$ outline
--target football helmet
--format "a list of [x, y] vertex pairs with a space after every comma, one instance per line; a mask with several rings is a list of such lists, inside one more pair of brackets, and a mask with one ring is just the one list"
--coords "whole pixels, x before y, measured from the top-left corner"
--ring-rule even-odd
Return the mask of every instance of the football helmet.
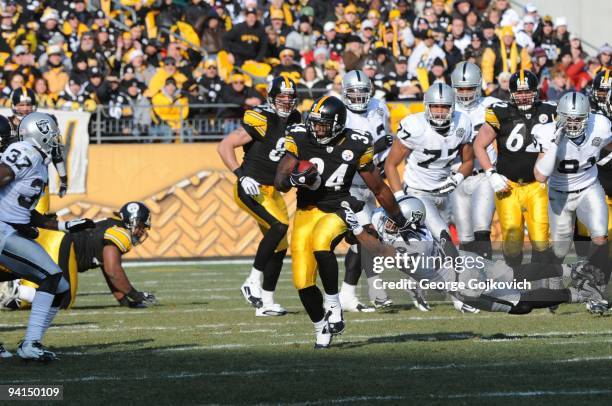
[[21, 140], [28, 142], [39, 148], [48, 155], [50, 155], [53, 149], [59, 147], [61, 140], [60, 131], [56, 122], [51, 115], [44, 113], [34, 112], [24, 117], [21, 121], [18, 128], [18, 135]]
[[538, 87], [539, 81], [536, 75], [527, 70], [521, 69], [520, 70], [511, 75], [509, 85], [510, 99], [520, 111], [529, 111], [534, 105], [537, 100]]
[[35, 95], [34, 91], [24, 86], [22, 86], [12, 91], [10, 96], [11, 106], [13, 112], [17, 117], [21, 119], [32, 112], [36, 111], [37, 107], [36, 95]]
[[561, 97], [557, 106], [557, 113], [559, 117], [559, 123], [563, 126], [565, 135], [571, 139], [579, 138], [586, 132], [587, 122], [590, 112], [590, 107], [588, 99], [584, 94], [575, 92], [570, 92]]
[[482, 76], [480, 68], [472, 63], [463, 61], [458, 63], [451, 75], [452, 86], [455, 90], [457, 103], [467, 108], [475, 104], [475, 102], [481, 97], [482, 83]]
[[126, 228], [131, 232], [131, 241], [134, 246], [141, 244], [145, 241], [148, 236], [148, 231], [151, 227], [151, 214], [149, 208], [144, 203], [135, 201], [133, 202], [129, 202], [123, 205], [118, 213], [116, 213], [121, 219], [124, 226]]
[[371, 99], [372, 87], [369, 77], [363, 72], [359, 70], [353, 70], [344, 75], [342, 82], [342, 92], [343, 102], [349, 110], [357, 112], [362, 112], [366, 110]]
[[[408, 220], [404, 227], [407, 226], [415, 230], [425, 227], [426, 210], [422, 201], [416, 197], [408, 196], [403, 196], [397, 201], [403, 216]], [[391, 220], [384, 210], [379, 209], [372, 215], [372, 222], [378, 234], [382, 237], [385, 242], [392, 242], [400, 238], [398, 225]]]
[[607, 111], [606, 101], [608, 93], [612, 86], [612, 76], [609, 70], [603, 69], [598, 72], [593, 80], [590, 94], [591, 102], [598, 107], [601, 111]]
[[340, 99], [333, 96], [325, 96], [315, 101], [306, 119], [306, 123], [309, 134], [313, 137], [315, 142], [320, 145], [327, 145], [341, 134], [345, 127], [347, 114], [345, 106]]
[[273, 79], [268, 90], [268, 94], [267, 99], [270, 106], [276, 113], [279, 116], [286, 119], [292, 112], [297, 104], [297, 88], [295, 82], [285, 76], [280, 76]]
[[[445, 133], [449, 130], [454, 110], [455, 97], [454, 90], [448, 85], [441, 83], [434, 83], [427, 91], [424, 96], [425, 112], [427, 118], [431, 126], [438, 132]], [[447, 110], [441, 110], [439, 109], [448, 106]]]

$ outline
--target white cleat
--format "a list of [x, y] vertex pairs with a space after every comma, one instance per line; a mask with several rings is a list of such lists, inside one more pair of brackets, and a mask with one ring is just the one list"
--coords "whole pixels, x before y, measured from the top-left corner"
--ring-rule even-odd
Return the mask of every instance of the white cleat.
[[406, 291], [411, 298], [415, 307], [420, 311], [427, 312], [431, 310], [431, 307], [424, 297], [423, 290], [419, 288], [413, 289], [407, 289]]
[[255, 315], [260, 317], [273, 316], [282, 316], [287, 314], [287, 310], [279, 304], [275, 303], [270, 305], [262, 305], [262, 307], [256, 309]]
[[340, 301], [341, 307], [344, 311], [351, 312], [363, 312], [365, 313], [370, 312], [374, 312], [375, 308], [362, 304], [356, 296], [344, 295], [340, 294]]
[[390, 307], [393, 305], [393, 301], [387, 297], [382, 299], [376, 298], [374, 301], [370, 302], [374, 305], [375, 309], [385, 309]]
[[20, 358], [26, 361], [32, 360], [34, 361], [45, 362], [57, 360], [58, 358], [55, 353], [48, 350], [38, 341], [22, 341], [17, 349], [17, 353]]
[[241, 292], [247, 302], [252, 306], [258, 309], [262, 307], [263, 305], [262, 299], [261, 284], [250, 279], [247, 279], [241, 287]]
[[13, 357], [13, 354], [4, 348], [3, 343], [0, 343], [0, 358], [9, 358]]
[[602, 315], [606, 313], [609, 309], [609, 305], [607, 301], [605, 300], [598, 300], [600, 299], [595, 300], [591, 299], [586, 302], [586, 307], [588, 311], [592, 314]]
[[345, 328], [345, 323], [343, 317], [342, 309], [340, 304], [335, 304], [328, 307], [325, 317], [326, 325], [326, 329], [333, 335], [337, 335], [342, 334]]
[[467, 313], [476, 314], [480, 312], [480, 310], [457, 300], [458, 301], [453, 301], [454, 308], [462, 313]]

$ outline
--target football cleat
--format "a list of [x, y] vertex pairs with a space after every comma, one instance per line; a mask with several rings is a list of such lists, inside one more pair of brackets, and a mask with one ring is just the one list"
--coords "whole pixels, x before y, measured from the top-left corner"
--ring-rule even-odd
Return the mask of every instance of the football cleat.
[[344, 311], [351, 312], [374, 312], [375, 308], [362, 304], [356, 296], [352, 295], [344, 294], [340, 293], [340, 301], [341, 307]]
[[454, 308], [462, 313], [467, 313], [476, 314], [480, 312], [480, 310], [469, 305], [464, 303], [456, 298], [451, 296], [453, 303]]
[[393, 302], [390, 298], [386, 297], [381, 299], [377, 298], [371, 303], [374, 305], [375, 309], [383, 309], [391, 307], [393, 304]]
[[343, 317], [342, 309], [340, 304], [334, 304], [329, 306], [325, 315], [326, 327], [331, 334], [334, 335], [342, 334], [345, 328], [345, 323]]
[[321, 330], [315, 330], [315, 334], [316, 338], [315, 342], [314, 349], [329, 349], [330, 347], [333, 335], [329, 331], [326, 324]]
[[9, 358], [13, 357], [13, 354], [4, 348], [3, 343], [0, 343], [0, 358]]
[[606, 313], [609, 309], [609, 305], [607, 301], [605, 300], [588, 300], [586, 303], [586, 307], [588, 311], [592, 314], [602, 315]]
[[577, 262], [571, 265], [570, 274], [572, 285], [579, 288], [586, 280], [590, 281], [591, 285], [596, 286], [603, 286], [605, 283], [605, 276], [603, 272], [598, 268], [584, 261], [580, 261], [582, 262]]
[[41, 362], [47, 362], [51, 361], [58, 360], [56, 354], [48, 350], [38, 341], [22, 341], [19, 345], [17, 352], [18, 356], [22, 359], [26, 361], [31, 360]]
[[274, 303], [270, 305], [263, 305], [255, 310], [256, 316], [262, 317], [269, 316], [282, 316], [287, 314], [287, 310], [279, 304]]
[[427, 312], [431, 310], [431, 307], [425, 299], [422, 289], [418, 288], [412, 289], [407, 289], [406, 291], [411, 298], [415, 307], [419, 310], [423, 312]]
[[261, 297], [261, 287], [260, 283], [247, 279], [241, 287], [241, 292], [248, 303], [252, 306], [258, 309], [262, 307], [263, 303]]

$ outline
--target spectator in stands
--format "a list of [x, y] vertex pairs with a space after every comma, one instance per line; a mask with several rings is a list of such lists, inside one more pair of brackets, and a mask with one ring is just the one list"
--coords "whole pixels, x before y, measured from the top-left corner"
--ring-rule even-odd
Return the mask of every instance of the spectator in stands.
[[119, 120], [121, 119], [128, 120], [129, 124], [121, 126], [124, 135], [133, 135], [138, 136], [147, 134], [152, 121], [151, 118], [151, 105], [148, 99], [142, 93], [141, 84], [134, 79], [126, 83], [125, 90], [120, 92], [119, 96], [109, 103], [109, 115], [115, 119]]
[[60, 20], [58, 11], [52, 8], [47, 7], [44, 11], [39, 21], [44, 25], [36, 32], [38, 42], [42, 47], [47, 46], [51, 38], [57, 33], [61, 33], [59, 25], [59, 20]]
[[161, 67], [157, 69], [150, 81], [147, 91], [145, 92], [145, 96], [152, 97], [156, 95], [162, 88], [168, 78], [173, 78], [177, 86], [182, 86], [183, 83], [187, 81], [187, 77], [185, 75], [178, 71], [175, 59], [170, 56], [166, 56], [163, 60], [163, 63]]
[[495, 97], [503, 101], [509, 101], [510, 96], [509, 89], [509, 82], [511, 75], [509, 72], [501, 72], [497, 77], [497, 85], [493, 91], [489, 96]]
[[339, 63], [332, 60], [327, 60], [324, 65], [324, 77], [315, 82], [313, 86], [319, 92], [319, 96], [327, 91], [331, 90], [332, 84], [336, 77], [341, 76], [339, 73], [340, 70]]
[[601, 66], [609, 70], [612, 70], [612, 46], [611, 46], [607, 43], [599, 49], [597, 57], [599, 62]]
[[46, 71], [43, 72], [43, 76], [49, 85], [49, 91], [53, 98], [58, 95], [62, 91], [63, 91], [69, 79], [69, 74], [65, 66], [62, 62], [63, 56], [63, 49], [58, 45], [52, 45], [47, 48], [46, 53], [48, 56]]
[[[468, 36], [472, 37], [473, 34], [481, 31], [480, 24], [480, 18], [477, 12], [472, 8], [467, 14], [465, 18], [465, 31]], [[465, 0], [460, 3], [463, 4], [467, 4], [469, 7], [470, 3]]]
[[267, 43], [267, 37], [265, 33], [263, 25], [257, 19], [257, 13], [256, 9], [247, 9], [244, 22], [236, 25], [229, 32], [224, 35], [223, 40], [224, 47], [232, 54], [235, 64], [239, 66], [243, 64], [246, 60], [251, 60], [262, 61], [263, 57], [266, 53]]
[[364, 63], [363, 67], [363, 71], [370, 80], [372, 84], [373, 92], [372, 97], [385, 101], [386, 91], [384, 86], [386, 77], [382, 72], [381, 68], [376, 59], [369, 57]]
[[[460, 53], [463, 53], [470, 44], [471, 40], [469, 35], [465, 31], [465, 23], [463, 19], [459, 16], [455, 16], [452, 20], [451, 31], [450, 31], [452, 38], [454, 42], [454, 46], [460, 50]], [[451, 65], [447, 58], [447, 62], [449, 63], [449, 70], [453, 70], [455, 65]]]
[[464, 59], [462, 54], [462, 50], [456, 46], [457, 42], [455, 37], [452, 32], [446, 34], [443, 45], [443, 50], [445, 53], [445, 59], [448, 66], [448, 70], [451, 72], [453, 71], [455, 66]]
[[483, 81], [488, 84], [492, 83], [495, 76], [503, 71], [513, 73], [520, 69], [531, 70], [531, 59], [527, 50], [516, 43], [512, 27], [506, 26], [501, 29], [501, 36], [502, 40], [499, 49], [495, 50], [490, 48], [485, 51], [483, 55], [482, 65]]
[[302, 16], [298, 21], [298, 30], [294, 31], [287, 35], [285, 46], [298, 51], [300, 56], [314, 48], [316, 38], [313, 34], [312, 25], [311, 27], [310, 20], [306, 17]]
[[220, 118], [228, 118], [235, 119], [226, 121], [224, 125], [224, 131], [226, 134], [234, 130], [239, 124], [239, 120], [243, 117], [245, 109], [254, 107], [264, 102], [263, 97], [253, 89], [246, 86], [246, 79], [244, 75], [240, 74], [233, 74], [230, 78], [230, 85], [223, 88], [221, 94], [221, 103], [237, 104], [239, 107], [227, 108], [222, 109], [219, 115]]
[[536, 21], [530, 14], [524, 16], [522, 21], [523, 23], [523, 28], [517, 32], [516, 36], [516, 40], [517, 44], [523, 48], [525, 48], [530, 52], [534, 51], [535, 45], [533, 38], [535, 30], [535, 25]]
[[555, 44], [557, 48], [561, 49], [569, 47], [569, 33], [567, 27], [567, 17], [557, 17], [554, 22], [554, 26], [555, 32], [554, 34]]
[[482, 25], [482, 32], [483, 48], [490, 48], [496, 50], [500, 45], [499, 37], [496, 34], [495, 29], [495, 25], [489, 21], [485, 21]]
[[201, 37], [201, 45], [209, 55], [216, 55], [222, 48], [222, 38], [226, 31], [218, 16], [215, 13], [208, 15], [203, 24], [204, 28]]
[[314, 66], [307, 66], [303, 71], [303, 75], [297, 84], [298, 95], [299, 101], [308, 100], [312, 101], [316, 99], [320, 96], [314, 87], [314, 86], [318, 79], [316, 73]]
[[363, 50], [363, 42], [359, 36], [352, 35], [347, 38], [346, 43], [346, 47], [343, 56], [343, 60], [346, 71], [349, 71], [357, 69], [361, 69], [365, 60], [367, 56]]
[[[287, 36], [294, 30], [290, 25], [285, 24], [285, 14], [282, 10], [276, 9], [271, 9], [270, 14], [270, 25], [277, 36], [281, 44], [285, 44]], [[297, 47], [296, 50], [300, 50]]]
[[565, 71], [561, 69], [554, 69], [551, 74], [551, 79], [548, 88], [546, 96], [547, 100], [554, 101], [559, 100], [562, 96], [570, 91], [571, 92], [567, 75]]
[[483, 45], [483, 35], [479, 32], [475, 32], [471, 34], [471, 41], [468, 47], [465, 52], [465, 59], [479, 66], [483, 65], [482, 64], [482, 59], [485, 49]]
[[42, 77], [38, 77], [35, 81], [33, 89], [36, 94], [36, 100], [39, 108], [55, 108], [55, 103], [53, 99], [49, 94], [47, 81]]
[[184, 134], [183, 121], [188, 117], [189, 111], [188, 100], [181, 93], [176, 80], [170, 76], [165, 79], [163, 87], [152, 97], [151, 102], [152, 107], [151, 114], [152, 122], [156, 125], [151, 128], [150, 133], [153, 137], [161, 138], [163, 142], [171, 142], [173, 135], [177, 135]]
[[384, 45], [381, 41], [377, 41], [374, 45], [373, 53], [376, 60], [379, 66], [379, 72], [385, 76], [389, 75], [389, 74], [395, 70], [395, 67], [393, 61], [390, 56], [390, 50], [384, 46]]
[[395, 72], [392, 72], [387, 79], [385, 84], [385, 88], [387, 91], [386, 101], [400, 101], [421, 100], [423, 95], [421, 87], [416, 77], [412, 76], [408, 73], [407, 60], [406, 56], [399, 56], [395, 64]]
[[32, 87], [34, 83], [35, 78], [42, 75], [35, 65], [35, 60], [34, 56], [26, 46], [22, 45], [19, 45], [14, 48], [11, 62], [5, 64], [4, 69], [4, 76], [9, 76], [14, 72], [20, 72], [23, 76], [27, 87]]
[[285, 74], [296, 82], [300, 79], [302, 70], [299, 64], [294, 61], [295, 53], [292, 48], [286, 48], [281, 51], [279, 55], [280, 59], [280, 64], [273, 69], [272, 73], [274, 76], [278, 76], [282, 74]]
[[21, 72], [13, 72], [8, 79], [8, 86], [5, 86], [2, 90], [2, 105], [10, 105], [10, 96], [13, 91], [18, 88], [25, 86], [25, 78]]
[[538, 30], [534, 35], [534, 40], [536, 47], [543, 48], [546, 52], [550, 61], [556, 61], [559, 55], [559, 50], [557, 46], [554, 34], [553, 24], [552, 17], [548, 16], [544, 16], [542, 20], [542, 25], [541, 30]]
[[65, 86], [64, 90], [59, 93], [55, 108], [68, 111], [82, 111], [93, 112], [96, 108], [96, 103], [91, 94], [88, 93], [86, 89], [86, 83], [81, 82], [80, 76], [72, 76]]
[[445, 4], [445, 0], [432, 0], [432, 8], [437, 20], [437, 25], [445, 29], [451, 24], [451, 17], [446, 11]]
[[432, 67], [434, 61], [436, 58], [445, 59], [445, 52], [438, 45], [434, 43], [433, 34], [433, 30], [428, 30], [419, 32], [415, 35], [422, 40], [415, 48], [410, 56], [408, 63], [408, 72], [412, 75], [418, 77], [417, 69], [423, 69], [425, 72]]
[[109, 80], [103, 80], [104, 76], [101, 70], [97, 67], [94, 67], [89, 70], [88, 91], [92, 96], [97, 103], [105, 105], [109, 103], [111, 99], [111, 86]]
[[225, 85], [218, 75], [218, 66], [216, 60], [210, 59], [204, 62], [204, 74], [197, 79], [197, 83], [202, 87], [202, 91], [206, 98], [206, 102], [214, 104], [219, 102], [221, 98], [221, 94], [222, 90]]

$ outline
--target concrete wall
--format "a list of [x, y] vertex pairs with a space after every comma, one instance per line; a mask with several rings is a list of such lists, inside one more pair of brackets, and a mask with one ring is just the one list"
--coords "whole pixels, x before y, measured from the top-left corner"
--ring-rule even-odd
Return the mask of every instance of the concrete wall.
[[[512, 3], [514, 8], [518, 11], [521, 17], [524, 13], [522, 6], [528, 3], [535, 4], [540, 15], [551, 15], [552, 17], [565, 16], [568, 20], [568, 31], [575, 33], [583, 39], [583, 45], [586, 51], [592, 55], [596, 53], [596, 49], [600, 47], [606, 42], [612, 45], [612, 0], [514, 0]], [[589, 47], [587, 43], [591, 44], [595, 49]]]

